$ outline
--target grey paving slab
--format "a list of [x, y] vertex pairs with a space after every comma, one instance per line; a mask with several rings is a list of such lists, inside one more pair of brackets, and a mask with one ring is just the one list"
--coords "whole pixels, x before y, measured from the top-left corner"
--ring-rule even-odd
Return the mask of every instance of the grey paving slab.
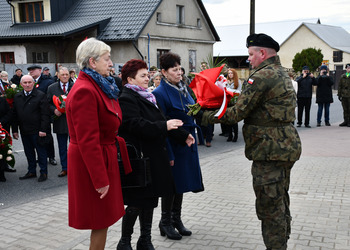
[[[350, 128], [341, 128], [334, 123], [331, 127], [325, 127], [299, 130], [303, 145], [303, 151], [301, 159], [296, 163], [292, 171], [290, 190], [292, 221], [292, 234], [289, 243], [289, 249], [304, 250], [350, 249]], [[264, 249], [260, 228], [260, 223], [255, 215], [254, 194], [252, 189], [250, 169], [251, 163], [244, 156], [244, 149], [242, 145], [238, 146], [232, 145], [232, 149], [217, 153], [215, 156], [201, 157], [201, 162], [205, 191], [198, 193], [188, 193], [184, 195], [183, 212], [183, 221], [193, 232], [193, 236], [185, 237], [180, 241], [173, 241], [161, 236], [157, 227], [160, 217], [160, 207], [155, 209], [152, 232], [153, 240], [156, 249], [174, 249], [209, 250], [216, 249], [220, 250], [229, 249]], [[14, 205], [0, 208], [0, 249], [61, 249], [88, 249], [89, 243], [89, 231], [76, 230], [68, 227], [67, 222], [67, 193], [64, 189], [58, 194]], [[106, 249], [115, 249], [120, 236], [121, 220], [109, 228]], [[132, 242], [134, 247], [139, 236], [139, 226], [136, 224]], [[33, 182], [33, 186], [38, 184]]]

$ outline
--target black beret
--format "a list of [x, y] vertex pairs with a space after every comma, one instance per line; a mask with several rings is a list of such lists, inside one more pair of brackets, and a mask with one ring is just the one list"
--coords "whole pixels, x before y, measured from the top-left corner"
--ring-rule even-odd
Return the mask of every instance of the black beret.
[[345, 69], [347, 69], [347, 67], [350, 67], [350, 63], [348, 63], [347, 65], [346, 63]]
[[252, 47], [250, 46], [255, 46], [268, 48], [272, 48], [276, 50], [276, 52], [278, 52], [280, 48], [278, 43], [271, 37], [265, 34], [261, 33], [259, 34], [252, 34], [247, 37], [247, 45], [246, 43], [247, 48]]
[[304, 66], [303, 65], [302, 70], [310, 70], [308, 66]]
[[28, 67], [27, 68], [28, 71], [34, 69], [41, 69], [43, 68], [39, 65], [35, 64], [33, 65], [31, 65]]

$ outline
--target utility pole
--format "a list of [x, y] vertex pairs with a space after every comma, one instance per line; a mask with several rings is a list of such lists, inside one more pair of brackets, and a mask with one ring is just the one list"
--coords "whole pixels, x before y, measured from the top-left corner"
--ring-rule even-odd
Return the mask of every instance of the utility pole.
[[250, 35], [255, 33], [255, 0], [251, 0], [250, 3]]

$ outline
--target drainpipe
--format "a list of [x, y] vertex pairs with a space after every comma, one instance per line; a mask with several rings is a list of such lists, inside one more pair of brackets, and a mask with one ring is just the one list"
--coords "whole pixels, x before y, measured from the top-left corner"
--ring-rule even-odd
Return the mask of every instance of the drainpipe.
[[13, 13], [13, 24], [16, 24], [15, 11], [14, 6], [9, 2], [12, 0], [6, 0], [8, 4], [12, 7]]
[[135, 40], [133, 40], [132, 43], [135, 48], [141, 57], [142, 60], [144, 60], [144, 58], [142, 54], [139, 49], [138, 49], [136, 45]]
[[148, 67], [150, 70], [150, 37], [149, 33], [147, 33], [148, 39]]

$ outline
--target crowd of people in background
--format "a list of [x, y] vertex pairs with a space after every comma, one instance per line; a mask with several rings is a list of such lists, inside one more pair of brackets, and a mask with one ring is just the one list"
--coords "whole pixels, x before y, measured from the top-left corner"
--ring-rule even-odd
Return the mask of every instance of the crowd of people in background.
[[[118, 74], [113, 67], [109, 46], [95, 39], [87, 39], [77, 48], [77, 63], [80, 69], [78, 77], [76, 70], [60, 66], [52, 77], [49, 68], [36, 64], [27, 67], [28, 74], [17, 68], [12, 78], [3, 70], [0, 75], [0, 123], [8, 131], [12, 130], [13, 139], [21, 138], [28, 165], [28, 172], [18, 179], [23, 180], [37, 177], [37, 162], [40, 168], [39, 183], [48, 179], [47, 164], [57, 165], [52, 133], [56, 134], [61, 168], [58, 178], [68, 176], [69, 225], [78, 229], [91, 229], [90, 249], [104, 249], [108, 227], [123, 217], [121, 238], [116, 249], [131, 249], [131, 238], [135, 221], [139, 216], [141, 233], [136, 249], [154, 249], [151, 240], [151, 230], [153, 211], [161, 197], [161, 219], [159, 223], [160, 234], [176, 241], [193, 233], [184, 226], [181, 217], [184, 192], [204, 192], [204, 187], [198, 153], [198, 144], [210, 147], [214, 132], [214, 123], [219, 121], [213, 116], [215, 111], [206, 110], [207, 118], [188, 116], [189, 106], [196, 104], [196, 97], [190, 87], [191, 77], [186, 75], [185, 70], [181, 65], [181, 59], [176, 53], [168, 52], [160, 57], [160, 69], [154, 66], [149, 68], [144, 61], [133, 59], [126, 63]], [[317, 126], [321, 126], [324, 109], [324, 125], [331, 126], [329, 108], [333, 100], [332, 87], [334, 83], [325, 64], [321, 66], [319, 76], [315, 77], [307, 66], [302, 67], [301, 75], [294, 80], [294, 74], [285, 72], [281, 67], [277, 53], [280, 47], [272, 38], [263, 34], [254, 34], [247, 41], [250, 62], [254, 70], [268, 64], [276, 66], [264, 83], [262, 72], [269, 72], [269, 68], [254, 72], [249, 80], [243, 84], [235, 69], [225, 67], [217, 81], [229, 90], [240, 94], [230, 100], [221, 127], [221, 135], [227, 137], [227, 142], [238, 142], [238, 122], [245, 119], [244, 129], [254, 134], [262, 126], [281, 130], [292, 127], [288, 136], [293, 139], [293, 148], [270, 161], [260, 157], [265, 153], [269, 157], [273, 157], [264, 149], [249, 148], [251, 138], [245, 136], [247, 158], [254, 161], [252, 167], [254, 190], [257, 196], [257, 212], [259, 219], [264, 221], [263, 233], [265, 244], [286, 246], [290, 231], [290, 219], [288, 193], [281, 198], [286, 204], [278, 205], [286, 210], [278, 231], [276, 225], [267, 220], [262, 201], [266, 184], [262, 172], [269, 165], [273, 171], [283, 168], [285, 181], [279, 188], [288, 190], [290, 171], [295, 161], [299, 159], [301, 146], [294, 125], [295, 111], [297, 111], [297, 127], [310, 128], [310, 114], [313, 86], [317, 86], [316, 101], [318, 105]], [[122, 191], [118, 171], [116, 139], [122, 153], [125, 140], [150, 159], [152, 186]], [[346, 74], [341, 76], [338, 95], [344, 110], [344, 122], [338, 126], [350, 126], [350, 64], [346, 64]], [[252, 98], [261, 94], [267, 90], [281, 98], [279, 108], [286, 112], [274, 112], [276, 120], [270, 121], [263, 109], [271, 109], [270, 100]], [[7, 181], [3, 172], [17, 172], [0, 159], [0, 181]], [[281, 234], [282, 230], [286, 238], [270, 239], [268, 233]], [[19, 90], [10, 101], [8, 88]], [[273, 74], [281, 74], [288, 84], [280, 79], [274, 79]], [[208, 63], [201, 62], [201, 71], [208, 70]], [[278, 84], [278, 88], [270, 88], [270, 84]], [[127, 164], [123, 167], [126, 172], [130, 171]], [[258, 100], [262, 106], [254, 105]], [[258, 53], [259, 48], [265, 53]], [[128, 206], [124, 212], [124, 204]], [[90, 108], [84, 108], [88, 103]]]

